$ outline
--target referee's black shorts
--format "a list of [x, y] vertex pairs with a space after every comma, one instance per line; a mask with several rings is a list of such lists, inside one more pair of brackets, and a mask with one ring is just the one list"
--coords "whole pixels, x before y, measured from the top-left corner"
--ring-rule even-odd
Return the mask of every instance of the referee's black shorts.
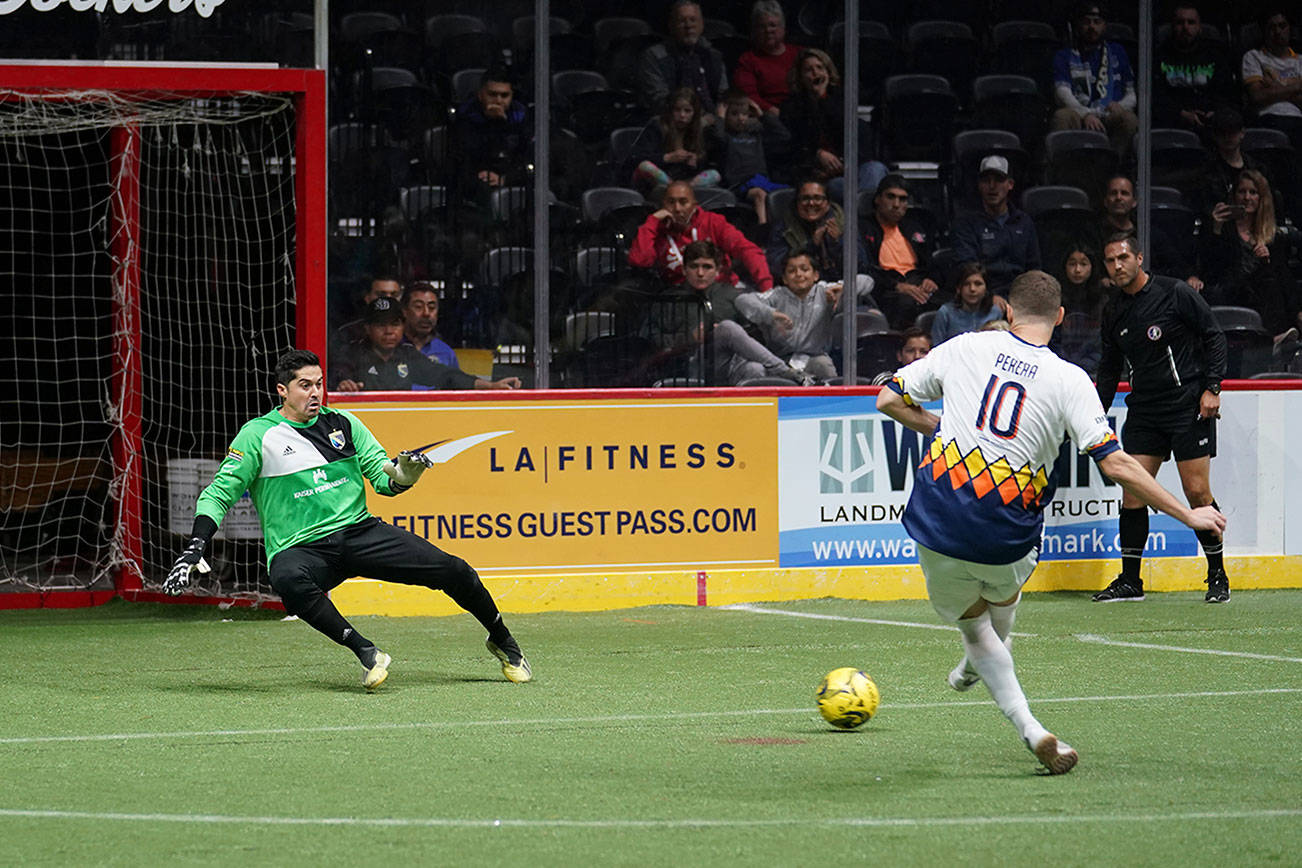
[[1214, 418], [1198, 418], [1198, 403], [1171, 410], [1129, 409], [1122, 431], [1122, 447], [1128, 454], [1156, 456], [1164, 460], [1172, 456], [1177, 461], [1216, 456], [1216, 424]]

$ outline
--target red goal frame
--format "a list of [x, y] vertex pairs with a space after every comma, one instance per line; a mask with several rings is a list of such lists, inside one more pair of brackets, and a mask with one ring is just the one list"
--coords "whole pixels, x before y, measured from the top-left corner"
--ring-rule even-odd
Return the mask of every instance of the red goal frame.
[[[241, 92], [283, 93], [293, 100], [297, 121], [295, 133], [295, 268], [297, 345], [323, 354], [327, 341], [326, 310], [326, 80], [323, 70], [286, 69], [254, 64], [151, 64], [94, 61], [88, 62], [0, 64], [0, 99], [65, 90], [103, 90], [142, 99], [178, 96], [215, 97]], [[123, 230], [114, 234], [115, 282], [115, 329], [113, 394], [121, 396], [121, 425], [113, 446], [115, 464], [125, 470], [115, 512], [122, 533], [121, 562], [115, 573], [113, 590], [54, 590], [0, 594], [0, 608], [67, 608], [99, 605], [115, 597], [138, 601], [219, 601], [211, 597], [171, 597], [143, 590], [142, 481], [140, 465], [134, 458], [142, 453], [143, 441], [138, 227], [140, 155], [137, 130], [119, 126], [110, 135], [113, 177], [122, 179], [114, 196], [112, 220]], [[241, 606], [256, 605], [252, 600], [223, 600]]]

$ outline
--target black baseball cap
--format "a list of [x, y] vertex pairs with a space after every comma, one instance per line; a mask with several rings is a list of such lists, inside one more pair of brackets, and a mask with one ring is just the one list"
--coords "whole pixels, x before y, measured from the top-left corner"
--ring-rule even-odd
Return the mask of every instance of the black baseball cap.
[[365, 318], [366, 324], [386, 324], [403, 320], [403, 318], [399, 302], [395, 299], [385, 296], [373, 300], [368, 307]]

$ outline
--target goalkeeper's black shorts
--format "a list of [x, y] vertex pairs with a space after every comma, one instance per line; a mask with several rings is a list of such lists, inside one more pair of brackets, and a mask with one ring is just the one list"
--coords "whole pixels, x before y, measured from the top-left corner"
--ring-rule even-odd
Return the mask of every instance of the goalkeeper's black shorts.
[[478, 581], [478, 576], [465, 561], [443, 551], [423, 538], [372, 517], [334, 532], [320, 539], [288, 547], [275, 555], [269, 566], [271, 585], [281, 594], [281, 587], [307, 579], [324, 591], [329, 591], [348, 578], [355, 576], [449, 591]]

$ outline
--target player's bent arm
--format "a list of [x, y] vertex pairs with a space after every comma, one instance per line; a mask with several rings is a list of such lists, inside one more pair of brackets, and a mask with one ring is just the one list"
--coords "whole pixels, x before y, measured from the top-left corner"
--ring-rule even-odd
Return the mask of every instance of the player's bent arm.
[[939, 423], [939, 417], [919, 406], [908, 401], [904, 395], [895, 391], [888, 386], [882, 388], [878, 395], [876, 406], [878, 410], [909, 428], [925, 435], [931, 435]]
[[1120, 450], [1115, 450], [1098, 461], [1099, 468], [1128, 492], [1150, 506], [1168, 514], [1195, 530], [1207, 530], [1223, 533], [1227, 520], [1215, 507], [1207, 506], [1191, 509], [1182, 503], [1161, 485], [1130, 455]]

